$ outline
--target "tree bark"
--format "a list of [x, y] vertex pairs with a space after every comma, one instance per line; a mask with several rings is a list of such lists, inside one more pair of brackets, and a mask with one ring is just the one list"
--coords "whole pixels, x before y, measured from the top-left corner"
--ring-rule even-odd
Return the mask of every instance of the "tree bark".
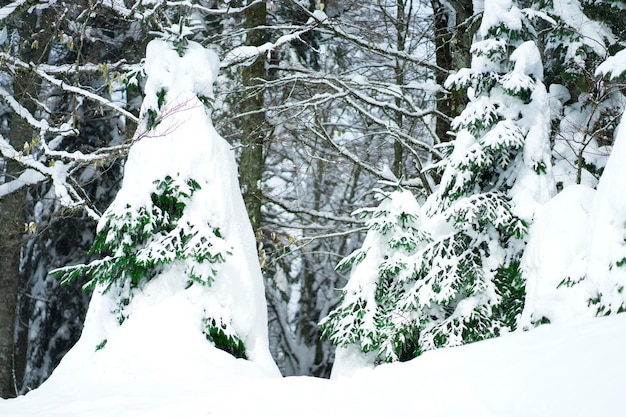
[[[16, 396], [16, 383], [15, 378], [16, 360], [15, 353], [16, 319], [20, 281], [21, 248], [24, 242], [26, 217], [25, 213], [27, 202], [27, 189], [23, 188], [4, 197], [0, 202], [0, 396], [7, 398]], [[39, 49], [32, 46], [32, 42], [36, 41], [43, 45], [47, 36], [46, 31], [38, 31], [38, 16], [34, 13], [24, 14], [14, 22], [20, 36], [20, 40], [29, 40], [20, 47], [12, 46], [25, 62], [45, 62], [47, 54], [46, 48]], [[37, 98], [37, 84], [32, 72], [13, 77], [13, 96], [32, 114], [36, 106], [31, 98]], [[24, 150], [24, 145], [32, 140], [36, 134], [26, 121], [13, 112], [10, 117], [8, 127], [8, 140], [16, 151]], [[11, 181], [19, 176], [23, 168], [17, 161], [8, 160], [3, 173], [5, 181]]]
[[[23, 188], [6, 196], [0, 202], [0, 396], [6, 398], [16, 396], [14, 345], [18, 292], [20, 281], [20, 257], [24, 234], [25, 216], [25, 210], [27, 202], [27, 188]], [[24, 121], [14, 113], [11, 118], [9, 140], [15, 149], [23, 149], [25, 144], [32, 136], [32, 131]], [[11, 160], [6, 161], [5, 180], [10, 181], [18, 176], [23, 168], [17, 162]], [[26, 82], [21, 86], [15, 85], [14, 90], [21, 90], [33, 84]]]
[[[450, 72], [470, 66], [471, 60], [470, 50], [475, 29], [472, 24], [473, 6], [471, 0], [459, 0], [447, 2], [439, 0], [431, 0], [434, 16], [436, 59], [437, 66], [443, 69], [435, 73], [436, 83], [442, 87]], [[465, 107], [467, 103], [465, 91], [454, 91], [449, 93], [437, 93], [437, 109], [440, 114], [437, 118], [436, 125], [436, 134], [440, 141], [449, 141], [451, 138], [448, 133], [451, 129], [451, 120], [459, 114]]]
[[[261, 55], [249, 66], [244, 68], [242, 72], [243, 82], [245, 89], [245, 95], [241, 104], [244, 115], [242, 130], [242, 148], [239, 165], [241, 186], [244, 200], [253, 229], [256, 233], [260, 232], [262, 196], [260, 185], [264, 168], [264, 145], [266, 130], [264, 103], [264, 94], [263, 81], [265, 77], [265, 55]], [[266, 42], [267, 36], [265, 29], [260, 28], [266, 24], [266, 5], [264, 1], [246, 10], [245, 15], [245, 26], [247, 30], [246, 44], [250, 46], [260, 46]]]
[[[0, 346], [0, 397], [7, 398], [15, 397], [16, 393], [14, 377], [14, 337], [19, 281], [20, 251], [24, 227], [24, 209], [26, 201], [26, 191], [22, 189], [3, 198], [0, 204]], [[6, 165], [7, 180], [16, 173], [19, 169], [16, 163], [9, 161]]]
[[[396, 7], [396, 19], [395, 23], [396, 31], [396, 46], [397, 50], [402, 52], [405, 50], [406, 34], [408, 30], [405, 15], [405, 4], [403, 0], [398, 0]], [[392, 171], [395, 176], [399, 179], [403, 177], [403, 166], [404, 162], [403, 145], [399, 140], [394, 140], [394, 157]], [[396, 57], [394, 70], [395, 74], [395, 81], [398, 87], [402, 88], [404, 84], [404, 67], [401, 61]], [[398, 111], [395, 116], [397, 127], [402, 128], [403, 124], [403, 117], [402, 113]], [[401, 98], [395, 98], [396, 106], [401, 107]]]

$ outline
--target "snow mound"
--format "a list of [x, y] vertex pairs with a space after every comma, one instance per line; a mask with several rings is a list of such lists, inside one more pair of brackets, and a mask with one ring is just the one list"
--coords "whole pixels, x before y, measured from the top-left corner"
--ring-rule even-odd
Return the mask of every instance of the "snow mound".
[[[626, 350], [626, 314], [561, 325], [543, 326], [530, 332], [520, 332], [464, 346], [428, 352], [410, 362], [389, 364], [357, 372], [354, 376], [334, 381], [309, 377], [263, 378], [255, 371], [253, 363], [235, 359], [213, 348], [177, 351], [176, 346], [189, 346], [191, 341], [183, 338], [171, 343], [173, 356], [157, 357], [146, 351], [155, 370], [163, 366], [158, 375], [149, 369], [109, 367], [102, 361], [99, 366], [83, 367], [58, 373], [36, 390], [16, 399], [0, 400], [0, 415], [4, 417], [145, 417], [184, 417], [290, 416], [351, 415], [363, 417], [427, 416], [432, 417], [619, 417], [623, 416], [626, 366], [623, 355]], [[166, 325], [167, 334], [160, 341], [173, 340], [185, 333]], [[143, 326], [137, 326], [136, 338], [151, 337]], [[183, 300], [170, 300], [172, 308], [185, 310]], [[223, 372], [214, 372], [217, 363]]]

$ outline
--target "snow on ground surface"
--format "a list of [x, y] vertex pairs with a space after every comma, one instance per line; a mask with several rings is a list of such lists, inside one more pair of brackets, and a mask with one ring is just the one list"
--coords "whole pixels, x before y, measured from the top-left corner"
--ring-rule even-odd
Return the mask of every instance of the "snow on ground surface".
[[[0, 417], [63, 417], [268, 416], [372, 416], [528, 417], [589, 416], [616, 417], [626, 415], [626, 360], [626, 313], [610, 317], [589, 319], [561, 325], [546, 325], [525, 333], [514, 333], [498, 338], [465, 346], [428, 352], [410, 362], [392, 364], [358, 372], [352, 377], [332, 381], [309, 377], [265, 378], [254, 363], [232, 357], [192, 338], [195, 332], [165, 325], [159, 335], [138, 325], [134, 337], [117, 342], [128, 344], [129, 357], [109, 358], [95, 354], [88, 366], [76, 368], [61, 365], [48, 381], [39, 388], [17, 399], [0, 400]], [[133, 353], [133, 340], [144, 337], [153, 340], [156, 348], [151, 351]]]

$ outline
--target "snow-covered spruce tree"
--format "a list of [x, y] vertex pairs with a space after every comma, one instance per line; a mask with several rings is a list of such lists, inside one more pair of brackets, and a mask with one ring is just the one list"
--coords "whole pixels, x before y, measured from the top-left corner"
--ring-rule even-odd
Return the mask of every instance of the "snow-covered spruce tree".
[[391, 192], [377, 191], [377, 197], [380, 202], [378, 207], [358, 210], [355, 214], [369, 217], [366, 223], [368, 231], [362, 247], [347, 257], [338, 265], [338, 269], [352, 268], [350, 279], [343, 291], [339, 305], [320, 324], [323, 336], [337, 346], [335, 362], [333, 368], [333, 376], [348, 374], [352, 367], [371, 365], [380, 360], [389, 361], [406, 359], [413, 356], [413, 345], [416, 335], [404, 325], [404, 318], [397, 310], [397, 304], [403, 293], [403, 284], [413, 280], [412, 256], [429, 242], [429, 238], [422, 230], [420, 207], [410, 191], [399, 188]]
[[564, 188], [572, 184], [583, 184], [595, 188], [607, 159], [619, 119], [624, 107], [621, 83], [597, 77], [594, 73], [599, 64], [624, 46], [623, 38], [619, 35], [626, 23], [626, 10], [621, 2], [600, 0], [591, 2], [575, 0], [534, 0], [533, 7], [551, 18], [542, 22], [540, 41], [545, 70], [545, 84], [549, 86], [553, 121], [552, 139], [553, 143], [554, 173], [558, 186]]
[[[213, 128], [210, 115], [213, 86], [220, 63], [215, 53], [186, 38], [187, 33], [175, 26], [171, 36], [151, 41], [147, 48], [145, 64], [145, 97], [140, 114], [141, 120], [126, 162], [123, 184], [115, 199], [100, 219], [92, 251], [106, 256], [87, 265], [70, 266], [53, 272], [65, 283], [86, 275], [92, 279], [85, 285], [96, 289], [85, 323], [82, 339], [94, 349], [115, 349], [111, 342], [113, 335], [147, 308], [158, 312], [175, 299], [186, 306], [164, 314], [197, 322], [193, 326], [214, 346], [237, 357], [251, 360], [275, 375], [277, 371], [269, 353], [267, 335], [267, 316], [262, 277], [256, 255], [255, 242], [238, 186], [236, 164], [230, 147]], [[139, 341], [150, 349], [158, 349], [153, 341]], [[170, 323], [176, 327], [182, 323]]]
[[[546, 205], [539, 218], [530, 230], [528, 242], [522, 262], [527, 283], [526, 292], [526, 302], [520, 324], [527, 328], [545, 323], [561, 323], [574, 319], [626, 312], [626, 206], [623, 193], [615, 191], [625, 188], [624, 163], [626, 156], [626, 116], [622, 115], [609, 156], [596, 190], [587, 184], [569, 185]], [[618, 81], [626, 76], [626, 50], [622, 50], [598, 67], [595, 73]]]
[[[537, 206], [547, 201], [554, 192], [549, 149], [549, 113], [546, 90], [542, 83], [542, 67], [539, 53], [533, 41], [533, 30], [521, 11], [509, 1], [487, 0], [479, 34], [472, 50], [472, 66], [451, 77], [447, 86], [468, 89], [470, 104], [452, 124], [457, 133], [451, 150], [441, 164], [444, 170], [440, 187], [427, 201], [420, 213], [411, 217], [424, 220], [395, 228], [403, 232], [395, 237], [391, 228], [376, 239], [382, 242], [401, 242], [409, 225], [415, 228], [410, 246], [388, 244], [370, 256], [371, 242], [347, 260], [356, 264], [339, 306], [322, 323], [325, 336], [340, 346], [337, 367], [350, 367], [350, 362], [371, 363], [411, 358], [426, 350], [459, 345], [492, 337], [515, 327], [523, 305], [524, 284], [518, 267], [527, 226], [533, 219]], [[368, 240], [373, 240], [380, 229], [374, 215]], [[396, 213], [412, 212], [407, 209], [395, 209]], [[355, 347], [366, 355], [355, 356]]]
[[487, 338], [515, 328], [523, 306], [524, 284], [518, 264], [524, 247], [523, 237], [539, 206], [548, 201], [555, 192], [554, 180], [552, 176], [549, 141], [550, 117], [540, 53], [534, 41], [536, 33], [526, 15], [534, 16], [533, 12], [521, 10], [510, 0], [487, 0], [480, 28], [472, 48], [472, 66], [448, 78], [448, 88], [467, 88], [469, 101], [465, 110], [452, 123], [456, 133], [452, 151], [443, 162], [444, 171], [439, 189], [429, 201], [431, 213], [441, 215], [452, 228], [451, 232], [433, 236], [434, 241], [417, 263], [420, 278], [407, 293], [402, 307], [407, 310], [416, 309], [422, 327], [419, 344], [421, 350], [457, 345]]

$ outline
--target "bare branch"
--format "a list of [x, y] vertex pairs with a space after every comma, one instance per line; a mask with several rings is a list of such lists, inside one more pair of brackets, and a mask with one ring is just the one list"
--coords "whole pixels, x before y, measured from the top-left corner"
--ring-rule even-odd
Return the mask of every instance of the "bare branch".
[[20, 69], [34, 72], [37, 75], [51, 84], [61, 88], [62, 90], [77, 94], [100, 104], [105, 107], [109, 108], [124, 116], [135, 123], [139, 123], [138, 117], [123, 108], [119, 105], [105, 98], [81, 88], [67, 84], [61, 80], [55, 78], [34, 64], [28, 64], [11, 55], [4, 52], [0, 52], [0, 58]]
[[337, 221], [347, 223], [363, 223], [360, 220], [349, 217], [341, 216], [337, 216], [333, 214], [312, 209], [305, 209], [297, 208], [268, 194], [263, 194], [264, 199], [282, 208], [286, 211], [290, 213], [297, 214], [303, 214], [318, 218], [322, 218], [328, 220]]

